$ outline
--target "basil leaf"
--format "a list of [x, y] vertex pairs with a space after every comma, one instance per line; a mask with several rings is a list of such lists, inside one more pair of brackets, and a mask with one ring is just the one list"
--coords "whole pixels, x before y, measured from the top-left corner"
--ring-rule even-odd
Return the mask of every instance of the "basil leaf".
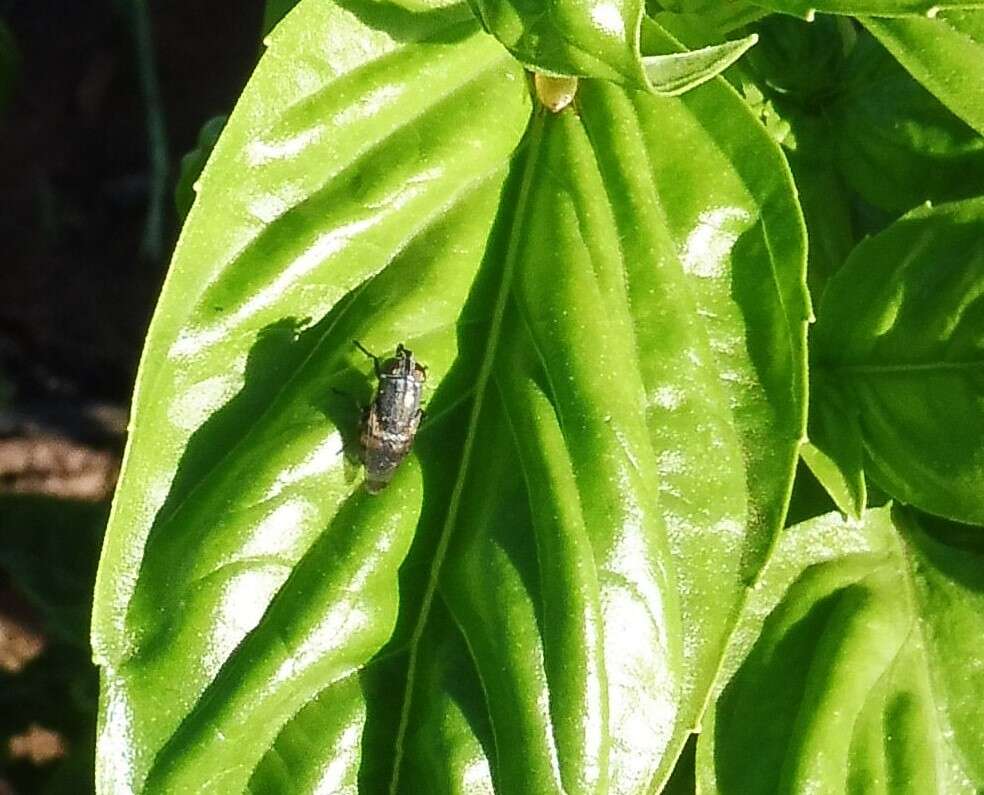
[[[812, 338], [812, 367], [858, 416], [867, 474], [890, 495], [935, 514], [973, 523], [984, 522], [984, 466], [979, 441], [984, 435], [984, 362], [981, 349], [982, 319], [977, 302], [984, 285], [984, 199], [973, 199], [932, 208], [921, 208], [903, 217], [882, 233], [861, 243], [826, 289]], [[815, 440], [834, 459], [849, 445], [833, 443], [833, 432]], [[850, 433], [853, 422], [845, 417], [843, 432]], [[851, 472], [857, 465], [846, 461], [845, 472]], [[834, 405], [825, 403], [822, 410], [833, 413]]]
[[984, 783], [984, 737], [977, 715], [978, 697], [984, 684], [973, 639], [984, 629], [984, 560], [979, 549], [963, 547], [953, 528], [906, 510], [889, 507], [866, 511], [861, 522], [843, 520], [834, 513], [788, 529], [750, 599], [725, 668], [726, 682], [698, 740], [698, 778], [701, 786], [720, 793], [776, 793], [816, 788], [830, 792], [872, 788], [894, 792], [973, 792]]
[[930, 19], [916, 17], [895, 19], [865, 18], [861, 21], [903, 65], [918, 80], [952, 111], [980, 133], [984, 135], [984, 12], [967, 9], [953, 9]]

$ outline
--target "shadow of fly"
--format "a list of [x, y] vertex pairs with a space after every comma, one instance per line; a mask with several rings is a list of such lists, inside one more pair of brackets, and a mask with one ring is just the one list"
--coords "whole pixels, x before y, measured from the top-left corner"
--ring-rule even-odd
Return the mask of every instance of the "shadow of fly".
[[372, 360], [378, 381], [375, 397], [364, 413], [361, 440], [361, 453], [366, 472], [366, 489], [373, 494], [381, 492], [391, 480], [397, 468], [410, 451], [423, 415], [420, 405], [427, 368], [415, 361], [414, 354], [400, 343], [397, 347], [395, 357], [382, 360], [356, 341], [355, 345]]

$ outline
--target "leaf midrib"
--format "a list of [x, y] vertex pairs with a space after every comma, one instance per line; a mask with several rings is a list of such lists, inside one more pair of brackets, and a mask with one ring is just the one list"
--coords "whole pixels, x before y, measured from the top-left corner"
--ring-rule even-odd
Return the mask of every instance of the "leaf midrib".
[[397, 795], [405, 742], [410, 717], [419, 649], [439, 583], [441, 568], [449, 547], [451, 535], [456, 524], [462, 496], [470, 467], [472, 454], [485, 397], [492, 373], [520, 243], [518, 230], [527, 206], [535, 172], [535, 165], [543, 134], [544, 118], [542, 111], [534, 115], [528, 135], [528, 150], [525, 154], [522, 178], [515, 209], [513, 223], [488, 337], [488, 342], [474, 388], [474, 398], [471, 409], [457, 477], [451, 496], [447, 513], [436, 548], [417, 620], [409, 642], [409, 658], [399, 724], [394, 744], [394, 760], [389, 789], [390, 795]]
[[[969, 768], [960, 749], [954, 745], [952, 732], [946, 710], [938, 706], [944, 702], [938, 697], [935, 679], [937, 675], [920, 613], [920, 602], [914, 577], [919, 567], [911, 556], [907, 540], [896, 523], [896, 532], [892, 534], [892, 540], [897, 547], [900, 563], [900, 575], [903, 585], [904, 598], [913, 616], [913, 625], [912, 632], [919, 636], [919, 650], [926, 667], [926, 679], [933, 706], [933, 712], [938, 722], [940, 741], [946, 745], [955, 759], [960, 760], [964, 765], [964, 770]], [[911, 532], [911, 524], [907, 522], [907, 531]]]

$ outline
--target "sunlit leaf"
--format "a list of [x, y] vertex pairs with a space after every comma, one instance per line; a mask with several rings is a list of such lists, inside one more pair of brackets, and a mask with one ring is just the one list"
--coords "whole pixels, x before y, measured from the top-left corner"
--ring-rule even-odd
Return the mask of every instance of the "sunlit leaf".
[[695, 52], [685, 52], [654, 23], [644, 19], [642, 0], [593, 0], [587, 3], [564, 0], [546, 5], [519, 0], [470, 0], [486, 27], [529, 69], [550, 74], [601, 78], [659, 94], [673, 96], [694, 88], [727, 68], [755, 43], [754, 37], [707, 46]]
[[[687, 52], [643, 57], [643, 65], [650, 84], [656, 93], [668, 96], [676, 96], [692, 89], [719, 74], [736, 61], [757, 42], [757, 36], [751, 35], [744, 38]], [[651, 42], [662, 33], [659, 27], [646, 22], [646, 42]], [[660, 37], [665, 40], [665, 35]]]
[[788, 529], [747, 607], [725, 666], [726, 682], [699, 739], [698, 774], [705, 792], [748, 793], [871, 791], [889, 793], [973, 793], [984, 784], [984, 737], [978, 715], [984, 685], [975, 638], [984, 630], [984, 562], [980, 551], [965, 547], [951, 526], [921, 519], [913, 512], [887, 507], [865, 512], [862, 522], [844, 522], [835, 513]]
[[412, 537], [421, 501], [421, 470], [409, 461], [392, 488], [377, 498], [368, 497], [344, 464], [343, 446], [357, 436], [356, 396], [367, 387], [364, 358], [351, 347], [353, 337], [384, 353], [403, 341], [418, 351], [438, 386], [455, 356], [454, 324], [481, 258], [510, 156], [526, 125], [530, 100], [521, 71], [464, 7], [418, 15], [369, 3], [343, 7], [311, 0], [278, 27], [205, 172], [149, 336], [134, 403], [134, 434], [109, 529], [96, 596], [93, 643], [104, 677], [100, 786], [103, 792], [188, 790], [207, 780], [221, 789], [241, 789], [287, 720], [320, 691], [362, 667], [388, 638], [396, 616], [396, 570]]
[[[186, 792], [207, 783], [224, 791], [509, 792], [647, 792], [666, 778], [699, 717], [742, 601], [783, 520], [805, 422], [805, 251], [803, 226], [788, 169], [776, 145], [726, 83], [715, 80], [677, 100], [583, 79], [575, 105], [556, 115], [534, 109], [521, 68], [464, 6], [419, 11], [368, 1], [304, 0], [282, 23], [206, 166], [150, 332], [138, 382], [133, 431], [100, 572], [93, 639], [104, 680], [99, 760], [102, 792]], [[359, 443], [359, 403], [372, 394], [372, 367], [351, 340], [385, 355], [404, 342], [428, 368], [427, 415], [413, 450], [386, 491], [371, 497], [345, 453]]]
[[861, 21], [908, 70], [958, 116], [984, 135], [984, 11], [962, 10], [947, 10], [934, 18], [913, 17], [900, 19], [866, 18]]
[[755, 4], [741, 0], [731, 0], [727, 3], [722, 3], [717, 0], [647, 0], [646, 5], [648, 14], [661, 24], [667, 23], [669, 30], [675, 34], [682, 29], [688, 29], [694, 32], [703, 31], [705, 41], [709, 34], [712, 41], [717, 39], [770, 13]]

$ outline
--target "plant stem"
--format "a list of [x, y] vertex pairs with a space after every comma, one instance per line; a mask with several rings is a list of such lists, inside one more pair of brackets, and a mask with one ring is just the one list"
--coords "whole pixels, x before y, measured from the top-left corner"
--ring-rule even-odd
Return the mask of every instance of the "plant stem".
[[147, 0], [130, 0], [129, 5], [140, 82], [144, 100], [149, 164], [148, 206], [141, 251], [145, 259], [159, 263], [163, 257], [165, 228], [165, 203], [169, 166], [169, 155], [166, 128]]

